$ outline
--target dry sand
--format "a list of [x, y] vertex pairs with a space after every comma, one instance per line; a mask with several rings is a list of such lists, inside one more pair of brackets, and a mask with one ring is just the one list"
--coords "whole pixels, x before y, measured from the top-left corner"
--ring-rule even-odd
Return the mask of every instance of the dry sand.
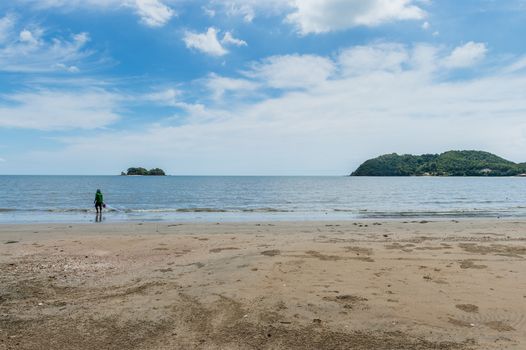
[[200, 224], [167, 224], [145, 223], [70, 225], [0, 225], [0, 349], [398, 349], [526, 349], [526, 222], [490, 221], [327, 222]]

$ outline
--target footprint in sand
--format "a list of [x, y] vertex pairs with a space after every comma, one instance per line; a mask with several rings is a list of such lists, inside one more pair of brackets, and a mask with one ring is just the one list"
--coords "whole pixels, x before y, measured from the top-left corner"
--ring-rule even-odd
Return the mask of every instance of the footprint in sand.
[[172, 272], [174, 270], [171, 268], [166, 268], [162, 269], [154, 270], [162, 273]]
[[475, 264], [473, 260], [462, 260], [464, 261], [460, 261], [460, 268], [465, 269], [484, 269], [488, 267], [485, 265], [479, 265]]
[[209, 250], [210, 253], [217, 253], [227, 250], [239, 250], [239, 248], [235, 247], [225, 247], [223, 248], [214, 248]]
[[514, 331], [516, 329], [504, 322], [500, 321], [491, 321], [484, 324], [484, 325], [492, 329], [497, 331], [502, 332]]
[[471, 327], [478, 327], [483, 326], [499, 332], [509, 332], [521, 329], [523, 329], [525, 325], [525, 315], [517, 311], [510, 311], [499, 309], [492, 309], [481, 312], [476, 305], [468, 304], [460, 304], [455, 306], [464, 312], [455, 316], [455, 318], [450, 318], [450, 322], [459, 325], [468, 325]]
[[281, 251], [279, 250], [268, 250], [261, 252], [261, 255], [270, 256], [276, 256], [281, 254]]
[[457, 303], [456, 308], [469, 313], [476, 313], [479, 311], [479, 307], [475, 305], [471, 304], [458, 304]]

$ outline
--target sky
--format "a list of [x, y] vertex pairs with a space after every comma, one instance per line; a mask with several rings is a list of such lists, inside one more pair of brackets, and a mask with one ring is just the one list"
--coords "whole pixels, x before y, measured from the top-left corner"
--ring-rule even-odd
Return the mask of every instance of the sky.
[[486, 150], [516, 162], [526, 162], [526, 0], [72, 0], [13, 0], [0, 2], [0, 174], [117, 174], [131, 166], [158, 167], [173, 175], [347, 175], [365, 160], [386, 153], [412, 154], [435, 153], [458, 149]]

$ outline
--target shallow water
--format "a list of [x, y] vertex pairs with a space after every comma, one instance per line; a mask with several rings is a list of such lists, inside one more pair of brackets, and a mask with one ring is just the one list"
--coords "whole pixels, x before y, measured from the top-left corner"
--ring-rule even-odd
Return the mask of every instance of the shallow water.
[[154, 221], [239, 221], [262, 220], [341, 220], [352, 219], [397, 218], [526, 217], [526, 178], [511, 177], [507, 178], [363, 177], [212, 177], [186, 176], [146, 177], [97, 176], [0, 176], [0, 223], [53, 222], [94, 222], [93, 200], [96, 188], [102, 189], [108, 206], [104, 216], [105, 221], [149, 220]]

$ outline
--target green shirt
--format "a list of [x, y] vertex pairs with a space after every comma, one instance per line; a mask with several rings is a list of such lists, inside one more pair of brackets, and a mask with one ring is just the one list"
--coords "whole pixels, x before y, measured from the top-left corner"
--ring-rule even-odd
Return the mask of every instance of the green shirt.
[[102, 204], [103, 202], [103, 197], [102, 193], [98, 192], [97, 192], [95, 196], [95, 203], [98, 204]]

